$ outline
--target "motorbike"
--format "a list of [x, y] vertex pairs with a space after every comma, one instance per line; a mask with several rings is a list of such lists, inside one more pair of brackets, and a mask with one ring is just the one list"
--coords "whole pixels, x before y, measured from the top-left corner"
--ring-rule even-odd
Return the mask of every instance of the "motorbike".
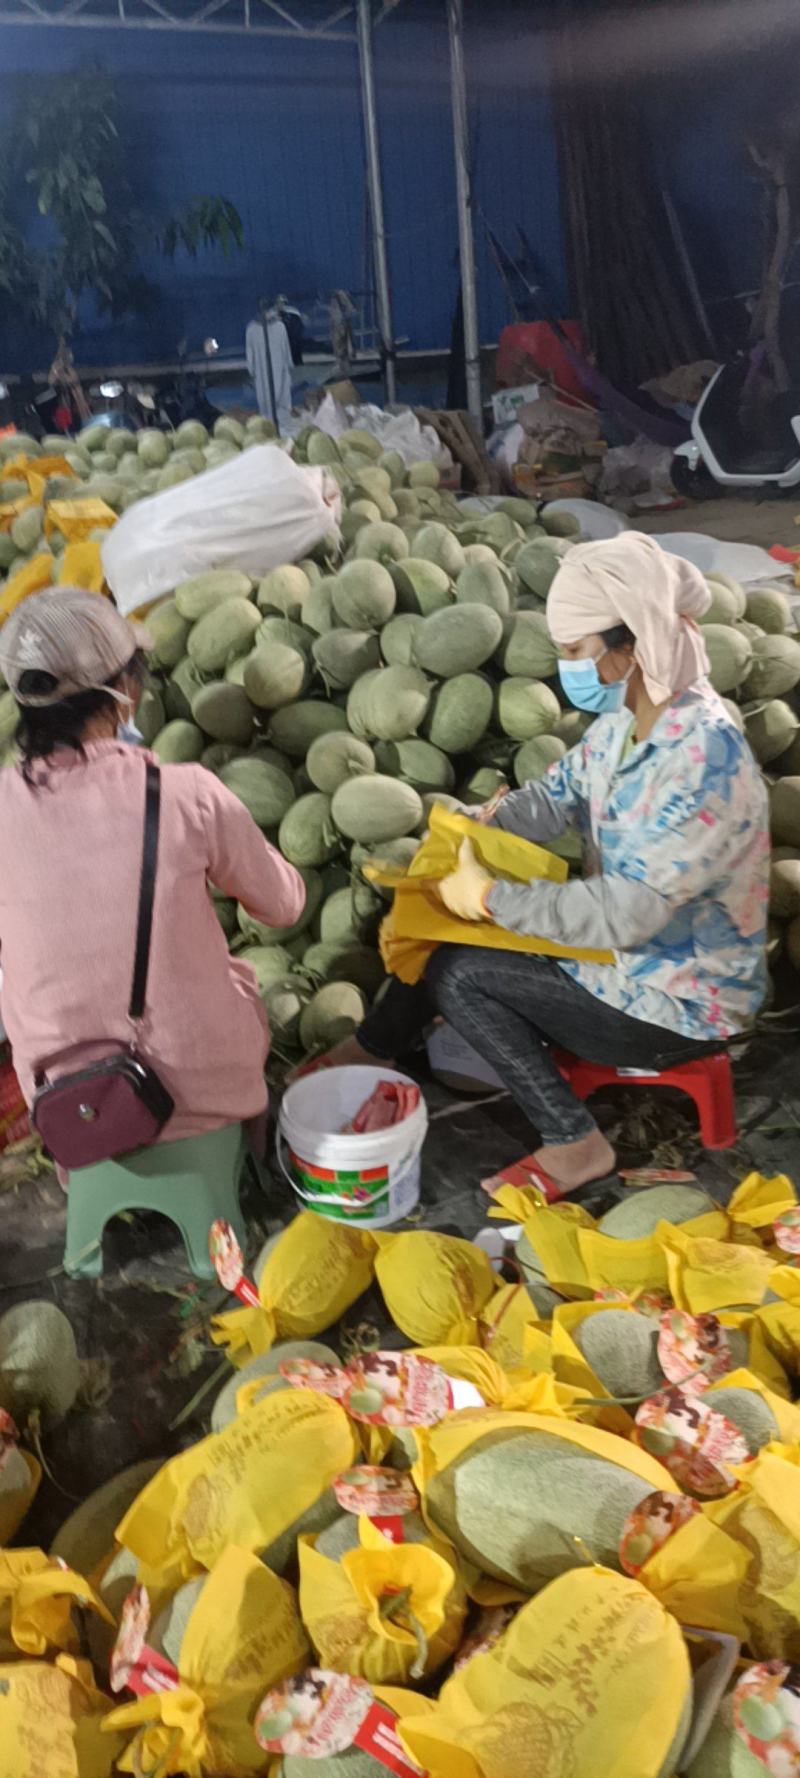
[[800, 386], [777, 391], [768, 370], [764, 348], [756, 348], [722, 365], [711, 378], [691, 417], [691, 438], [676, 448], [671, 465], [671, 479], [677, 492], [693, 499], [707, 498], [726, 488], [792, 489], [800, 484]]

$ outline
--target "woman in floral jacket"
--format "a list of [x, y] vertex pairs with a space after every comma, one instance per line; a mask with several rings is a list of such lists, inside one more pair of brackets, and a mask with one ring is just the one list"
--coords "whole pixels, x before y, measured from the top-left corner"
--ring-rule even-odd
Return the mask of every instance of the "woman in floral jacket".
[[443, 946], [433, 955], [423, 982], [412, 989], [395, 982], [337, 1061], [397, 1055], [434, 1011], [442, 1014], [498, 1072], [542, 1136], [534, 1160], [560, 1193], [604, 1176], [614, 1166], [614, 1152], [587, 1110], [563, 1080], [548, 1053], [551, 1042], [587, 1060], [657, 1070], [703, 1054], [750, 1024], [766, 991], [765, 945], [769, 856], [766, 792], [750, 747], [710, 684], [702, 630], [694, 623], [711, 601], [703, 576], [688, 562], [665, 553], [650, 537], [630, 532], [610, 541], [575, 546], [567, 553], [548, 596], [548, 624], [560, 651], [561, 686], [573, 704], [598, 716], [582, 740], [539, 780], [505, 796], [491, 818], [496, 825], [546, 846], [572, 826], [584, 840], [584, 876], [563, 884], [498, 882], [489, 877], [465, 840], [458, 870], [439, 887], [452, 913], [571, 946], [612, 951], [611, 965], [552, 959], [476, 946]]

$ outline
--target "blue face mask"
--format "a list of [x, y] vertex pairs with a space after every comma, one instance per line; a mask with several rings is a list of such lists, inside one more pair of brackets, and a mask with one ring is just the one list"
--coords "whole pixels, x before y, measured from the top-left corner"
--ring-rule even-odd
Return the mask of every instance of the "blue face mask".
[[607, 684], [600, 679], [597, 668], [598, 659], [603, 659], [602, 655], [598, 657], [559, 662], [559, 677], [563, 689], [572, 704], [577, 708], [595, 713], [612, 713], [620, 711], [624, 705], [627, 687], [633, 668], [621, 679]]

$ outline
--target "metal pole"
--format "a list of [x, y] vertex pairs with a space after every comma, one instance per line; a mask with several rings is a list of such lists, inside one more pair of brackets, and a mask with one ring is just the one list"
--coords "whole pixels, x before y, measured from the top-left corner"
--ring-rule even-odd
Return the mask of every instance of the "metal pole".
[[463, 0], [447, 0], [451, 77], [451, 93], [458, 214], [466, 380], [468, 410], [483, 435], [483, 421], [475, 259], [472, 217], [472, 200], [463, 37]]
[[380, 162], [380, 154], [375, 92], [371, 0], [358, 0], [357, 24], [368, 181], [379, 328], [381, 339], [381, 353], [384, 365], [387, 400], [392, 404], [396, 399], [396, 359], [394, 342]]
[[265, 347], [267, 377], [271, 410], [271, 417], [276, 429], [278, 436], [280, 436], [280, 427], [277, 409], [275, 385], [269, 334], [269, 318], [267, 302], [263, 297], [259, 304], [259, 311]]

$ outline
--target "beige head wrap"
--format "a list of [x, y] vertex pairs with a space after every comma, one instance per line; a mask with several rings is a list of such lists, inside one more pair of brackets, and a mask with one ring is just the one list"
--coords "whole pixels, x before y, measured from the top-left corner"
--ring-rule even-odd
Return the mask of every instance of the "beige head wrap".
[[707, 610], [712, 598], [701, 571], [685, 559], [665, 552], [651, 537], [629, 530], [610, 540], [576, 545], [567, 552], [552, 584], [547, 601], [547, 622], [556, 645], [572, 644], [623, 622], [635, 636], [634, 659], [641, 666], [648, 695], [658, 705], [709, 673], [709, 664], [703, 638], [694, 620]]

